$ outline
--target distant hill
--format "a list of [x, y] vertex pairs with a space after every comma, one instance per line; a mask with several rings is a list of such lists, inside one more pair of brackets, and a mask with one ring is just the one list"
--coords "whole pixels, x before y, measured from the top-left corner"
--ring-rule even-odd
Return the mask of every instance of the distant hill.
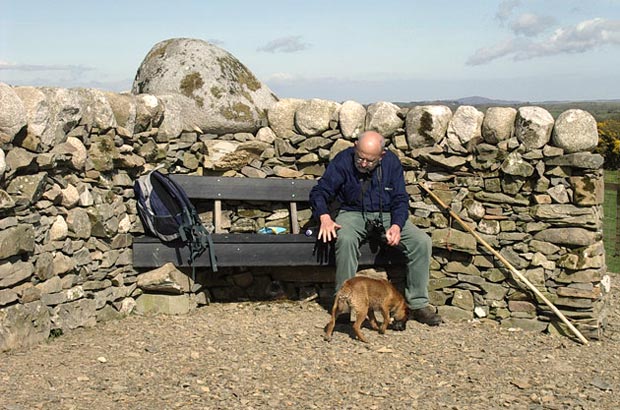
[[510, 105], [514, 105], [521, 104], [521, 101], [511, 100], [504, 100], [490, 99], [485, 97], [475, 96], [470, 96], [472, 97], [467, 97], [456, 100], [459, 103], [463, 105], [495, 105], [499, 106]]
[[422, 105], [444, 105], [450, 107], [453, 111], [462, 105], [471, 105], [484, 112], [487, 108], [495, 106], [511, 106], [516, 108], [524, 106], [539, 106], [548, 110], [555, 119], [561, 113], [569, 109], [581, 109], [589, 112], [600, 122], [609, 119], [613, 119], [620, 120], [620, 99], [581, 101], [546, 101], [538, 102], [491, 99], [479, 96], [471, 96], [452, 100], [415, 101], [407, 102], [395, 102], [395, 104], [401, 107], [410, 107]]
[[471, 96], [452, 100], [430, 100], [422, 101], [400, 102], [396, 102], [394, 103], [400, 106], [432, 105], [434, 104], [452, 106], [466, 105], [481, 106], [502, 106], [523, 105], [523, 102], [514, 100], [502, 100], [494, 99], [478, 96]]

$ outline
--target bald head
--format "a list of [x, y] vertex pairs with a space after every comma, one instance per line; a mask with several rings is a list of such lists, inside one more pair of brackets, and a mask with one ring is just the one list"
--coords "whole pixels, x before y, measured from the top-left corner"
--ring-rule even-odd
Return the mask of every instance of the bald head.
[[382, 135], [374, 131], [363, 132], [355, 143], [355, 165], [358, 170], [363, 173], [368, 173], [378, 166], [384, 154], [385, 140]]
[[366, 153], [372, 156], [379, 156], [383, 152], [385, 145], [385, 140], [382, 135], [375, 131], [366, 131], [360, 135], [356, 144], [358, 150], [362, 152]]

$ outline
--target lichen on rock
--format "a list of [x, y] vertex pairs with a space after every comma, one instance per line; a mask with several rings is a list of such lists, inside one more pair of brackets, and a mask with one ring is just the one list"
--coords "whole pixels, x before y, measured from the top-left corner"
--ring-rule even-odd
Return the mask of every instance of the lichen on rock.
[[196, 106], [195, 110], [180, 110], [179, 115], [190, 115], [188, 111], [200, 111], [200, 115], [181, 120], [182, 123], [191, 123], [205, 132], [219, 133], [236, 132], [255, 132], [260, 128], [267, 109], [277, 102], [277, 97], [255, 77], [249, 69], [231, 54], [217, 46], [202, 40], [183, 38], [174, 38], [157, 43], [149, 52], [138, 69], [132, 89], [133, 94], [146, 93], [157, 96], [179, 94], [193, 100]]

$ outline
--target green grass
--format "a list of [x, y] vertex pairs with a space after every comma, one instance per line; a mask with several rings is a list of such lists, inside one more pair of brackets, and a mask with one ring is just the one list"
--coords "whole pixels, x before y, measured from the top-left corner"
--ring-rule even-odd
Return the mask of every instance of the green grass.
[[[620, 238], [617, 238], [616, 226], [618, 222], [619, 215], [617, 205], [617, 197], [618, 193], [615, 190], [606, 188], [605, 191], [603, 207], [604, 212], [603, 233], [607, 267], [608, 271], [616, 273], [620, 272]], [[620, 171], [605, 171], [605, 182], [620, 183]], [[618, 245], [615, 244], [618, 240]]]

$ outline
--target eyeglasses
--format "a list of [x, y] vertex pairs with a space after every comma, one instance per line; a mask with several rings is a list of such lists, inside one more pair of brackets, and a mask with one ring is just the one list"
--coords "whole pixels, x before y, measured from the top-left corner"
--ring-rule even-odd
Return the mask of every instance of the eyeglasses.
[[361, 164], [364, 163], [368, 166], [373, 166], [377, 164], [380, 160], [382, 158], [379, 158], [372, 160], [365, 158], [361, 158], [357, 152], [355, 152], [354, 157], [355, 157], [355, 161], [357, 164]]

